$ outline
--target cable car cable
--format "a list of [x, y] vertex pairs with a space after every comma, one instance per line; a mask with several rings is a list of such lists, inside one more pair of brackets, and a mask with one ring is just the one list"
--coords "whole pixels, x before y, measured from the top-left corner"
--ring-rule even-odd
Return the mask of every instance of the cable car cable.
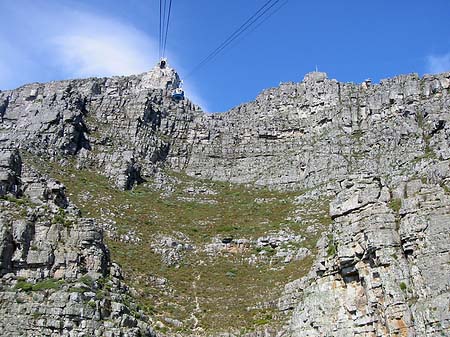
[[243, 37], [244, 38], [249, 35], [257, 29], [266, 22], [269, 18], [275, 14], [285, 6], [289, 1], [290, 0], [285, 0], [284, 2], [273, 11], [270, 13], [259, 23], [251, 30], [246, 33]]
[[172, 0], [169, 1], [169, 6], [167, 18], [165, 33], [164, 41], [163, 42], [163, 56], [165, 56], [166, 47], [167, 43], [167, 39], [169, 27], [171, 13], [172, 5]]
[[162, 14], [163, 12], [162, 19], [162, 34], [160, 44], [161, 42], [161, 57], [164, 58], [163, 48], [165, 32], [166, 21], [167, 5], [167, 0], [163, 0], [163, 7]]
[[[289, 0], [285, 0], [285, 1], [273, 11], [268, 14], [265, 18], [249, 31], [245, 34], [243, 36], [241, 40], [243, 39], [259, 28], [262, 25], [272, 16], [275, 14], [283, 7], [287, 4]], [[225, 51], [221, 54], [224, 54], [229, 50], [233, 49], [238, 43], [239, 45], [240, 40], [236, 40], [231, 44], [230, 42], [230, 47]]]
[[[190, 76], [199, 69], [219, 55], [223, 50], [238, 38], [246, 31], [251, 27], [262, 17], [273, 8], [273, 7], [282, 0], [277, 0], [272, 3], [273, 0], [269, 0], [254, 14], [243, 24], [232, 34], [223, 42], [212, 52], [199, 63], [186, 77]], [[270, 16], [274, 14], [269, 14]], [[267, 8], [265, 7], [270, 6]]]
[[[187, 77], [191, 76], [191, 75], [208, 62], [216, 55], [221, 51], [221, 49], [225, 47], [227, 43], [231, 41], [240, 34], [240, 33], [247, 25], [251, 25], [251, 21], [256, 17], [257, 17], [259, 13], [273, 1], [274, 0], [268, 0], [263, 6], [259, 8], [257, 12], [255, 13], [248, 19], [238, 28], [214, 50], [207, 56], [189, 73]], [[277, 0], [278, 3], [279, 0]]]
[[159, 0], [159, 58], [161, 58], [161, 49], [162, 31], [162, 0]]

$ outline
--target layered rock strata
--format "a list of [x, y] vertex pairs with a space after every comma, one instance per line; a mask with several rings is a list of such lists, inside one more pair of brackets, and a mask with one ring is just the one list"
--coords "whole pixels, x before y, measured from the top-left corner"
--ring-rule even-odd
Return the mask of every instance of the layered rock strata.
[[[255, 100], [221, 114], [206, 114], [189, 101], [173, 101], [170, 96], [170, 86], [180, 80], [174, 70], [154, 68], [151, 72], [136, 76], [66, 81], [28, 85], [15, 90], [0, 92], [0, 143], [11, 148], [15, 147], [53, 160], [72, 159], [80, 167], [94, 168], [110, 178], [117, 187], [125, 189], [149, 179], [163, 167], [185, 172], [196, 177], [284, 189], [322, 191], [324, 186], [333, 198], [329, 208], [333, 221], [329, 232], [318, 243], [319, 257], [309, 275], [288, 285], [279, 305], [280, 309], [291, 314], [285, 334], [295, 336], [436, 336], [449, 334], [449, 268], [450, 108], [450, 73], [420, 77], [415, 74], [395, 77], [374, 85], [367, 81], [361, 84], [341, 83], [317, 72], [308, 74], [301, 83], [287, 83], [261, 93]], [[3, 303], [12, 303], [14, 296], [28, 296], [26, 291], [9, 291], [23, 276], [35, 283], [49, 277], [73, 280], [89, 272], [96, 280], [108, 274], [108, 256], [93, 222], [73, 216], [74, 224], [64, 231], [60, 221], [51, 226], [46, 219], [55, 218], [52, 209], [67, 209], [61, 188], [54, 182], [38, 182], [21, 175], [20, 157], [12, 149], [0, 156], [0, 195], [28, 195], [31, 201], [44, 198], [44, 205], [57, 205], [20, 215], [22, 207], [17, 208], [18, 215], [2, 210], [2, 282], [6, 282], [1, 296], [13, 296]], [[18, 305], [11, 313], [15, 316], [24, 309], [24, 321], [36, 322], [31, 313]], [[111, 314], [115, 331], [140, 322], [118, 321]], [[95, 310], [85, 321], [95, 325], [102, 313]], [[63, 315], [62, 327], [80, 319]], [[36, 229], [40, 236], [35, 253], [31, 249]], [[61, 317], [59, 309], [49, 310], [44, 317]], [[49, 253], [65, 250], [78, 253], [64, 255]], [[31, 322], [30, 329], [39, 326]], [[33, 301], [27, 297], [19, 301]]]
[[5, 336], [155, 336], [146, 319], [132, 302], [130, 292], [123, 282], [120, 269], [117, 265], [111, 263], [108, 250], [104, 244], [102, 233], [93, 219], [81, 218], [77, 209], [72, 206], [65, 196], [64, 186], [56, 181], [42, 177], [33, 170], [22, 166], [18, 150], [0, 150], [1, 165], [0, 170], [0, 186], [7, 186], [0, 202], [0, 329]]

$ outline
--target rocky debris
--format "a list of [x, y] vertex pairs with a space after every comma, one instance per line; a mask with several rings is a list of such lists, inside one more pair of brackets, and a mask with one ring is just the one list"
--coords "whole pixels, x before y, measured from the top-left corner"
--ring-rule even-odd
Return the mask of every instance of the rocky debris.
[[94, 336], [154, 336], [147, 319], [130, 300], [129, 289], [123, 283], [120, 268], [109, 261], [109, 253], [103, 242], [103, 237], [94, 219], [79, 218], [79, 213], [69, 202], [65, 196], [63, 185], [53, 180], [47, 180], [31, 168], [22, 169], [20, 157], [18, 151], [0, 150], [0, 158], [10, 158], [2, 162], [0, 174], [7, 172], [11, 175], [11, 181], [17, 182], [14, 191], [15, 197], [0, 200], [0, 328], [4, 335], [13, 336], [71, 336], [83, 334]]
[[217, 200], [212, 199], [207, 197], [209, 197], [217, 195], [217, 192], [210, 188], [204, 185], [197, 185], [193, 184], [190, 186], [185, 188], [183, 191], [187, 196], [178, 196], [176, 200], [187, 202], [193, 202], [201, 204], [218, 204]]
[[292, 261], [297, 261], [302, 260], [311, 255], [311, 253], [309, 249], [305, 247], [301, 247], [296, 250], [292, 250], [291, 246], [290, 247], [282, 248], [276, 251], [275, 256], [277, 258], [282, 259], [284, 263], [289, 263]]
[[215, 257], [224, 254], [242, 254], [253, 251], [255, 252], [244, 259], [250, 264], [267, 263], [271, 264], [275, 261], [280, 261], [287, 263], [304, 259], [311, 254], [310, 250], [305, 247], [301, 247], [301, 244], [304, 240], [303, 236], [284, 230], [274, 232], [269, 232], [267, 236], [262, 237], [252, 240], [242, 238], [238, 239], [228, 236], [214, 237], [211, 242], [202, 247], [197, 247], [197, 252], [204, 252], [211, 257]]
[[168, 284], [168, 280], [165, 278], [153, 275], [149, 275], [148, 280], [154, 287], [159, 288], [166, 288], [166, 287]]
[[230, 254], [242, 253], [249, 250], [252, 246], [253, 243], [247, 239], [236, 239], [232, 237], [229, 236], [225, 237], [213, 237], [212, 242], [205, 245], [202, 250], [207, 254], [212, 257], [214, 257], [222, 253], [232, 253]]
[[183, 325], [184, 324], [180, 321], [179, 320], [167, 317], [165, 317], [164, 320], [164, 322], [172, 326], [177, 328], [181, 328]]
[[69, 202], [65, 194], [65, 187], [62, 183], [50, 178], [41, 176], [40, 174], [31, 167], [25, 166], [24, 167], [21, 178], [23, 195], [31, 200], [31, 202], [38, 204], [48, 204], [56, 207], [57, 208], [66, 208], [69, 206]]
[[170, 176], [161, 171], [157, 171], [151, 180], [145, 183], [145, 187], [146, 186], [161, 192], [162, 193], [162, 197], [170, 197], [176, 189], [176, 185], [179, 185], [180, 181], [176, 178], [172, 176]]
[[166, 235], [156, 235], [153, 243], [152, 244], [151, 249], [157, 254], [161, 255], [161, 259], [163, 263], [169, 266], [177, 266], [182, 260], [185, 253], [191, 251], [195, 251], [195, 246], [192, 244], [187, 236], [180, 232], [176, 232], [178, 233], [174, 233], [174, 237]]
[[143, 182], [143, 178], [141, 176], [141, 166], [137, 163], [132, 151], [125, 151], [118, 153], [114, 153], [110, 155], [107, 161], [105, 161], [105, 166], [104, 170], [109, 174], [107, 175], [114, 178], [114, 182], [116, 186], [122, 189], [130, 189], [137, 183]]
[[195, 186], [190, 186], [186, 188], [185, 188], [184, 192], [187, 194], [194, 196], [200, 196], [207, 195], [205, 196], [213, 195], [217, 195], [217, 192], [211, 189], [206, 186], [197, 186], [193, 185]]
[[297, 235], [290, 232], [283, 230], [279, 230], [281, 231], [270, 233], [266, 237], [261, 237], [256, 240], [256, 247], [260, 248], [265, 247], [277, 248], [285, 244], [292, 243], [300, 243], [305, 239], [301, 235]]

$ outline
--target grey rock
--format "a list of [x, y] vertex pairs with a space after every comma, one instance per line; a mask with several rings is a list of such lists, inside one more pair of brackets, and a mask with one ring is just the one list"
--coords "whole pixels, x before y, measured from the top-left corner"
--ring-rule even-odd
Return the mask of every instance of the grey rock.
[[[375, 84], [368, 80], [361, 84], [341, 83], [317, 72], [309, 73], [301, 83], [285, 83], [262, 92], [255, 100], [220, 114], [206, 114], [189, 100], [174, 102], [170, 96], [171, 87], [178, 85], [179, 77], [173, 69], [156, 69], [137, 76], [76, 80], [27, 85], [15, 90], [0, 92], [0, 144], [10, 149], [16, 148], [55, 161], [68, 157], [76, 161], [78, 168], [91, 168], [108, 177], [119, 188], [126, 189], [146, 180], [170, 194], [172, 190], [162, 169], [176, 170], [198, 178], [256, 185], [285, 190], [309, 190], [296, 201], [300, 205], [331, 197], [330, 212], [333, 222], [328, 232], [319, 239], [314, 267], [306, 277], [288, 284], [279, 302], [281, 312], [292, 312], [289, 326], [278, 333], [293, 336], [436, 336], [449, 334], [449, 228], [450, 148], [450, 73], [420, 77], [415, 74], [398, 76]], [[109, 256], [94, 221], [80, 218], [68, 209], [63, 186], [47, 179], [39, 180], [29, 171], [21, 173], [16, 150], [1, 150], [0, 155], [0, 192], [18, 197], [24, 192], [31, 200], [49, 206], [50, 211], [42, 210], [36, 205], [30, 206], [30, 216], [14, 219], [7, 209], [15, 203], [3, 199], [0, 220], [0, 256], [2, 281], [13, 282], [11, 275], [37, 280], [52, 277], [71, 279], [87, 274], [97, 278], [106, 273], [119, 274], [118, 268], [108, 272]], [[95, 324], [101, 303], [86, 307], [70, 296], [72, 302], [62, 323], [54, 317], [60, 310], [52, 303], [48, 324], [60, 334], [73, 334], [71, 329], [96, 329], [106, 336], [120, 335], [126, 329], [128, 336], [138, 335], [141, 324], [131, 317]], [[0, 328], [13, 335], [22, 335], [27, 331], [42, 331], [52, 336], [45, 319], [32, 319], [29, 307], [20, 302], [25, 293], [1, 291], [3, 310], [23, 318], [27, 324], [17, 327], [4, 323]], [[186, 238], [170, 237], [154, 247], [169, 264], [177, 264], [187, 249], [195, 249]], [[280, 247], [295, 239], [272, 233], [258, 241], [259, 247]], [[226, 244], [218, 238], [204, 248], [213, 254], [238, 246], [236, 239]], [[74, 225], [67, 231], [52, 221], [58, 208]], [[288, 259], [307, 253], [279, 250], [279, 258]], [[194, 196], [211, 193], [194, 189], [187, 191]], [[300, 212], [292, 218], [298, 224], [304, 223]], [[315, 234], [316, 223], [306, 223]], [[244, 250], [253, 243], [248, 241], [240, 246]], [[272, 332], [265, 332], [255, 336], [269, 336]]]
[[16, 197], [20, 187], [20, 182], [18, 178], [21, 174], [21, 159], [17, 150], [13, 149], [0, 149], [0, 197], [10, 193]]
[[[393, 334], [409, 336], [436, 336], [448, 333], [450, 317], [449, 312], [441, 305], [448, 302], [449, 290], [450, 256], [448, 245], [448, 235], [449, 197], [440, 186], [425, 185], [416, 181], [404, 185], [405, 189], [414, 192], [402, 198], [399, 214], [391, 206], [390, 200], [384, 199], [381, 191], [385, 188], [378, 179], [356, 178], [344, 181], [342, 190], [331, 204], [330, 213], [335, 216], [328, 244], [321, 246], [322, 253], [316, 263], [316, 273], [303, 280], [299, 289], [301, 295], [296, 295], [293, 301], [288, 301], [292, 289], [286, 289], [283, 299], [279, 304], [281, 309], [294, 308], [289, 330], [290, 336], [315, 336], [319, 335], [350, 336], [374, 335], [387, 336]], [[424, 201], [428, 206], [419, 204]]]
[[[24, 170], [25, 176], [21, 178], [22, 170], [20, 157], [17, 151], [0, 151], [0, 158], [6, 158], [0, 167], [0, 172], [8, 171], [17, 183], [15, 190], [9, 189], [18, 199], [0, 201], [0, 328], [7, 336], [85, 336], [104, 335], [119, 336], [155, 336], [148, 323], [129, 316], [130, 309], [124, 304], [126, 296], [131, 296], [128, 288], [121, 283], [120, 269], [109, 261], [109, 253], [103, 242], [103, 237], [99, 227], [93, 219], [80, 218], [77, 212], [71, 212], [68, 201], [64, 193], [64, 186], [53, 180], [47, 180], [35, 172], [31, 173]], [[97, 281], [110, 279], [111, 293], [117, 300], [111, 305], [104, 299], [96, 297], [101, 285]], [[85, 288], [89, 288], [81, 294], [70, 290]], [[115, 304], [119, 305], [121, 316], [115, 313]], [[30, 203], [20, 198], [21, 194], [29, 197]], [[87, 285], [81, 280], [86, 279], [90, 280]], [[109, 321], [113, 324], [109, 327], [104, 321]]]

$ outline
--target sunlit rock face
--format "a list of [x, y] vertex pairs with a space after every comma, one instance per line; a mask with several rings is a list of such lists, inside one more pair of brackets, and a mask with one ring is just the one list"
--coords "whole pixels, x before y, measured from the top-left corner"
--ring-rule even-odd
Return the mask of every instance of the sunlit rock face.
[[167, 63], [167, 60], [163, 59], [151, 70], [143, 74], [142, 75], [142, 81], [139, 88], [146, 89], [165, 89], [178, 88], [181, 83], [179, 76], [175, 69], [171, 68]]
[[130, 293], [123, 281], [120, 268], [115, 264], [111, 263], [108, 250], [103, 242], [103, 234], [95, 220], [81, 217], [79, 210], [74, 207], [65, 196], [65, 188], [61, 183], [40, 175], [30, 167], [23, 167], [19, 152], [15, 150], [0, 148], [0, 185], [4, 193], [0, 202], [0, 328], [3, 336], [72, 336], [76, 335], [103, 336], [155, 336], [147, 321], [130, 312], [138, 312], [136, 305], [128, 300]]
[[[450, 73], [420, 77], [415, 74], [400, 76], [374, 84], [369, 81], [359, 84], [338, 82], [319, 72], [309, 73], [301, 83], [285, 83], [262, 92], [255, 100], [220, 114], [207, 115], [189, 100], [174, 101], [170, 91], [181, 83], [178, 74], [168, 66], [157, 66], [148, 72], [137, 76], [76, 80], [27, 85], [15, 90], [0, 92], [0, 143], [3, 149], [0, 156], [0, 194], [21, 198], [27, 196], [39, 209], [17, 216], [7, 210], [9, 201], [2, 201], [0, 251], [3, 286], [0, 310], [12, 317], [19, 312], [27, 330], [35, 328], [33, 312], [13, 303], [18, 299], [27, 303], [53, 301], [41, 316], [52, 317], [43, 326], [58, 332], [61, 324], [73, 324], [75, 313], [54, 314], [67, 309], [55, 309], [55, 302], [70, 303], [79, 300], [64, 292], [56, 299], [30, 299], [14, 287], [20, 277], [31, 278], [36, 281], [50, 278], [74, 280], [87, 273], [95, 279], [120, 272], [113, 271], [100, 233], [93, 222], [78, 217], [64, 196], [63, 188], [56, 182], [35, 177], [30, 170], [22, 171], [20, 156], [16, 149], [57, 162], [73, 161], [79, 169], [90, 168], [108, 177], [116, 188], [129, 189], [144, 181], [150, 181], [164, 169], [179, 171], [198, 178], [262, 186], [283, 190], [306, 191], [316, 198], [326, 195], [331, 201], [329, 207], [332, 224], [317, 245], [317, 257], [308, 276], [286, 285], [277, 308], [289, 317], [284, 327], [276, 330], [286, 336], [440, 336], [449, 334], [450, 240]], [[108, 313], [118, 334], [125, 328], [135, 329], [136, 335], [148, 328], [141, 320], [129, 318], [118, 321], [126, 311], [118, 299]], [[59, 209], [68, 210], [68, 217], [75, 220], [69, 232], [51, 222]], [[103, 311], [89, 311], [89, 327], [107, 329], [109, 324], [96, 319]], [[21, 334], [3, 319], [1, 324], [14, 336]], [[117, 293], [127, 291], [117, 285]]]

